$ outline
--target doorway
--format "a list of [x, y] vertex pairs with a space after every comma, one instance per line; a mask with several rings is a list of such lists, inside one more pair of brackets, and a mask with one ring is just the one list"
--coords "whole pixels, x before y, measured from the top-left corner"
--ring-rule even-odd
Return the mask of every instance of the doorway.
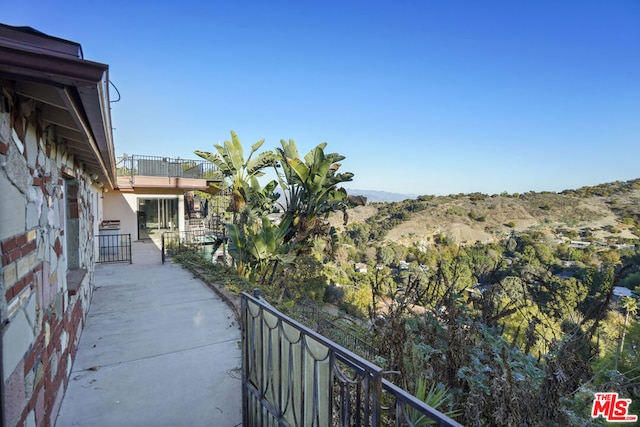
[[138, 198], [137, 216], [138, 232], [138, 240], [150, 239], [156, 234], [160, 234], [165, 231], [173, 231], [178, 229], [178, 198]]

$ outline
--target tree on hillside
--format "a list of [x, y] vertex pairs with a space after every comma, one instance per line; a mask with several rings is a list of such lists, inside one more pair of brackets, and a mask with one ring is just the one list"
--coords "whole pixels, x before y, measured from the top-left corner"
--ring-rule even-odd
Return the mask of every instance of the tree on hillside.
[[394, 260], [395, 253], [390, 246], [381, 246], [377, 248], [376, 258], [378, 263], [387, 266], [391, 265]]

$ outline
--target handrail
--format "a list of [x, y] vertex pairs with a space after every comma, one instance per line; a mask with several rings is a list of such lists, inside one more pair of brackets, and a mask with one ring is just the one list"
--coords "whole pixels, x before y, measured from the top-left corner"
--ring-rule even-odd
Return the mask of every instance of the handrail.
[[[377, 427], [382, 425], [413, 426], [411, 413], [426, 417], [443, 426], [457, 427], [461, 425], [383, 378], [383, 369], [364, 359], [281, 313], [261, 298], [258, 293], [254, 296], [243, 293], [241, 297], [242, 329], [242, 376], [243, 418], [244, 425], [273, 425], [318, 426], [328, 425]], [[382, 403], [393, 401], [391, 406]]]

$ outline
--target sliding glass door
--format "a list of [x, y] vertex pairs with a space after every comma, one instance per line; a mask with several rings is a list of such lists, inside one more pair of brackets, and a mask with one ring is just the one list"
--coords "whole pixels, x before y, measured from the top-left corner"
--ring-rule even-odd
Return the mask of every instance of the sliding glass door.
[[138, 204], [137, 218], [138, 222], [138, 240], [151, 238], [155, 234], [159, 234], [168, 230], [178, 230], [178, 197], [166, 198], [152, 198], [138, 197]]

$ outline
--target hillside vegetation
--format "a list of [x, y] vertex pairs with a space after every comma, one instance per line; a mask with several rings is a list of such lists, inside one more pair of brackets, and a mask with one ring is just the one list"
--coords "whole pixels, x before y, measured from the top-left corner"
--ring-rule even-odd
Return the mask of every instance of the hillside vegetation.
[[370, 339], [379, 348], [387, 369], [399, 372], [397, 379], [411, 389], [415, 378], [424, 378], [451, 392], [451, 410], [463, 411], [458, 419], [466, 425], [587, 425], [588, 421], [593, 392], [609, 388], [633, 399], [632, 413], [639, 412], [640, 325], [636, 319], [640, 289], [640, 179], [550, 193], [485, 195], [480, 193], [443, 196], [422, 196], [400, 202], [378, 203], [348, 209], [349, 224], [332, 223], [341, 230], [341, 246], [337, 251], [335, 265], [344, 276], [330, 278], [338, 284], [324, 293], [324, 301], [335, 303], [356, 316], [368, 318], [374, 332]]
[[[590, 412], [595, 392], [614, 392], [631, 401], [629, 413], [640, 414], [640, 322], [637, 318], [640, 298], [640, 180], [617, 182], [562, 192], [488, 195], [478, 193], [443, 196], [422, 196], [397, 202], [348, 207], [363, 200], [347, 194], [342, 185], [354, 178], [350, 172], [338, 172], [344, 155], [326, 152], [324, 142], [302, 157], [291, 139], [274, 151], [258, 152], [263, 140], [253, 144], [247, 158], [235, 132], [230, 141], [215, 146], [216, 152], [196, 152], [219, 166], [232, 190], [227, 211], [228, 252], [233, 259], [231, 266], [213, 264], [199, 253], [183, 254], [188, 265], [198, 265], [232, 291], [247, 291], [258, 287], [269, 302], [293, 315], [301, 302], [335, 318], [335, 325], [320, 332], [368, 358], [395, 376], [392, 381], [426, 401], [425, 384], [441, 398], [429, 402], [465, 425], [552, 426], [602, 424]], [[257, 179], [266, 168], [274, 168], [279, 178], [262, 186]], [[350, 325], [346, 334], [337, 332], [341, 325]], [[318, 328], [319, 322], [307, 319], [309, 327]], [[284, 204], [280, 201], [278, 188], [284, 192]]]
[[[538, 193], [487, 195], [479, 193], [442, 196], [424, 196], [399, 202], [377, 203], [348, 209], [349, 225], [366, 222], [383, 226], [386, 230], [384, 240], [408, 246], [428, 247], [433, 245], [435, 235], [444, 235], [459, 244], [490, 243], [503, 239], [513, 232], [536, 230], [553, 239], [566, 239], [604, 242], [610, 244], [627, 242], [640, 237], [640, 179], [606, 184], [555, 193], [546, 192]], [[332, 223], [336, 228], [344, 229], [342, 217], [332, 218]]]

